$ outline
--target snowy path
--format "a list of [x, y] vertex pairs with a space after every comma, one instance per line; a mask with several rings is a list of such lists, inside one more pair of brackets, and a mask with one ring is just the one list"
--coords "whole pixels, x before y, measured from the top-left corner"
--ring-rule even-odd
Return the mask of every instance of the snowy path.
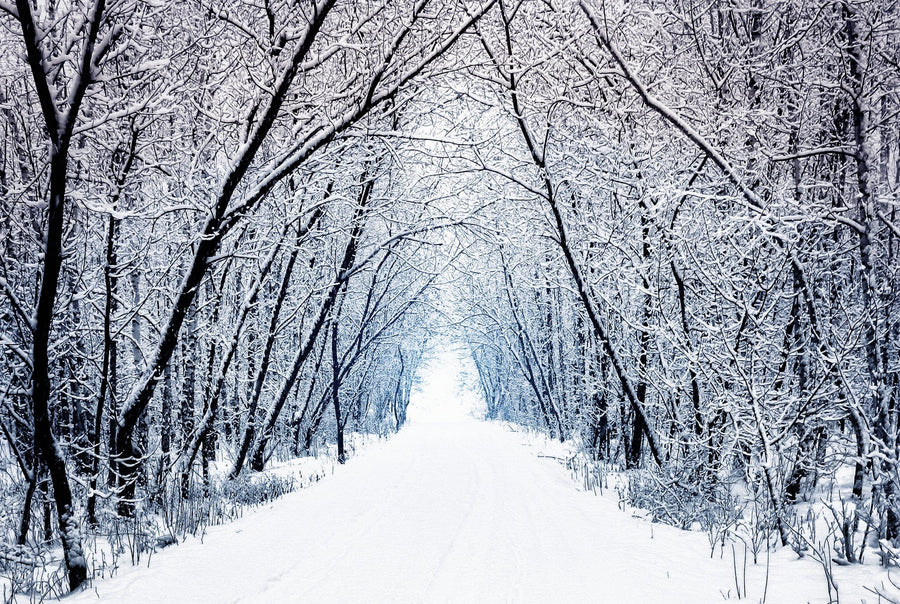
[[[202, 544], [194, 540], [153, 556], [150, 568], [124, 568], [116, 578], [98, 583], [96, 589], [104, 602], [541, 602], [680, 603], [721, 602], [734, 585], [731, 560], [710, 560], [706, 536], [646, 523], [618, 510], [615, 495], [603, 497], [577, 491], [562, 467], [554, 460], [538, 458], [520, 436], [501, 427], [472, 420], [447, 423], [414, 423], [386, 443], [355, 458], [333, 476], [228, 526], [212, 528]], [[769, 579], [768, 602], [827, 602], [820, 570], [814, 562], [784, 559]], [[750, 598], [744, 601], [758, 602], [762, 592], [764, 567], [749, 569]], [[93, 590], [66, 600], [73, 603], [98, 601]], [[842, 597], [842, 602], [860, 602], [860, 598]]]

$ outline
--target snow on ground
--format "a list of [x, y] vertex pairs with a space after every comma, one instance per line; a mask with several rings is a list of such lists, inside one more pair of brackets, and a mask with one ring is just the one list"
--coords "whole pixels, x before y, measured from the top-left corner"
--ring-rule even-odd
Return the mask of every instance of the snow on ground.
[[[735, 573], [730, 557], [710, 559], [706, 535], [648, 522], [620, 510], [615, 492], [600, 496], [577, 490], [562, 464], [536, 454], [535, 438], [466, 416], [478, 405], [457, 404], [454, 413], [429, 409], [423, 388], [410, 411], [410, 423], [395, 438], [352, 459], [324, 481], [287, 496], [231, 524], [210, 528], [203, 541], [191, 540], [153, 556], [149, 566], [123, 569], [116, 578], [98, 582], [91, 590], [66, 599], [69, 604], [104, 602], [537, 602], [702, 603], [735, 600]], [[767, 579], [765, 563], [747, 568], [748, 601], [778, 603], [828, 602], [822, 570], [813, 560], [798, 560], [789, 549], [772, 556]], [[861, 583], [875, 584], [886, 577], [877, 567], [835, 568], [842, 603], [879, 601]], [[437, 374], [459, 370], [439, 362]], [[450, 396], [451, 379], [435, 397]]]

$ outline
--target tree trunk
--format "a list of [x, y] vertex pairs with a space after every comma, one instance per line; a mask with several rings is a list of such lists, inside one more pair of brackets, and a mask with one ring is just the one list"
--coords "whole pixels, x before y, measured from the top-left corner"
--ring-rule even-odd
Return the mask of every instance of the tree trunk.
[[877, 458], [884, 479], [879, 482], [885, 504], [886, 538], [895, 543], [900, 537], [900, 504], [896, 499], [896, 485], [890, 477], [895, 471], [897, 460], [887, 453], [893, 449], [892, 435], [896, 434], [897, 421], [896, 410], [891, 409], [881, 352], [882, 342], [879, 328], [878, 289], [879, 277], [872, 248], [876, 213], [876, 201], [871, 191], [870, 176], [871, 171], [868, 144], [868, 122], [864, 100], [864, 49], [857, 30], [858, 14], [854, 5], [845, 0], [841, 4], [846, 39], [851, 101], [852, 130], [856, 171], [857, 207], [857, 222], [861, 227], [858, 231], [858, 247], [860, 263], [859, 288], [864, 315], [864, 352], [871, 392], [871, 406], [876, 419], [873, 423], [875, 444], [884, 448], [886, 454]]
[[65, 199], [67, 179], [68, 153], [75, 122], [85, 91], [91, 80], [90, 73], [94, 46], [105, 4], [103, 0], [97, 0], [85, 25], [85, 43], [82, 48], [80, 82], [73, 88], [63, 124], [47, 79], [44, 53], [28, 0], [15, 0], [26, 48], [27, 60], [32, 73], [50, 140], [49, 175], [43, 266], [34, 320], [32, 359], [32, 401], [34, 442], [52, 481], [58, 524], [70, 589], [74, 590], [86, 580], [87, 570], [76, 513], [64, 457], [52, 429], [49, 407], [52, 389], [49, 367], [49, 346], [62, 262]]
[[[195, 415], [196, 361], [195, 351], [199, 350], [197, 332], [197, 310], [193, 307], [189, 313], [187, 334], [182, 349], [184, 373], [180, 399], [179, 420], [179, 428], [182, 434], [181, 441], [183, 448], [194, 429]], [[186, 500], [190, 494], [190, 481], [192, 464], [187, 464], [178, 474], [181, 497]]]
[[[115, 370], [116, 360], [116, 343], [112, 337], [112, 315], [116, 312], [117, 277], [114, 271], [118, 270], [115, 245], [117, 225], [117, 219], [111, 214], [108, 219], [106, 250], [106, 264], [104, 268], [104, 277], [105, 299], [103, 325], [103, 352], [100, 379], [100, 384], [95, 411], [93, 431], [91, 435], [91, 446], [92, 456], [90, 478], [90, 489], [87, 502], [87, 522], [93, 526], [97, 526], [96, 509], [96, 496], [95, 491], [98, 485], [99, 473], [100, 447], [106, 399], [114, 400], [116, 383]], [[109, 413], [113, 418], [115, 411], [112, 404]]]
[[[338, 460], [341, 464], [345, 463], [345, 457], [343, 431], [343, 425], [341, 421], [340, 396], [340, 365], [338, 355], [338, 324], [339, 314], [333, 314], [331, 320], [331, 347], [332, 373], [333, 377], [331, 390], [332, 402], [334, 410], [336, 424], [337, 436]], [[337, 313], [341, 305], [337, 305]]]

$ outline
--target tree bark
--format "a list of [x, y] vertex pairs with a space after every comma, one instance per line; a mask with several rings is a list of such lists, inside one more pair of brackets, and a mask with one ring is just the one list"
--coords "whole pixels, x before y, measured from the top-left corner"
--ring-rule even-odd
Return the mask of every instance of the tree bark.
[[337, 436], [338, 460], [341, 464], [345, 463], [345, 457], [343, 431], [343, 425], [341, 419], [340, 396], [340, 365], [338, 355], [338, 325], [340, 304], [334, 309], [338, 312], [332, 315], [331, 322], [331, 337], [332, 383], [331, 392], [336, 424]]
[[87, 568], [82, 547], [80, 531], [64, 458], [53, 431], [49, 410], [52, 388], [49, 367], [49, 346], [62, 262], [62, 245], [69, 150], [75, 123], [86, 91], [92, 80], [91, 76], [94, 47], [105, 6], [104, 0], [96, 0], [85, 23], [85, 35], [79, 58], [78, 72], [69, 97], [69, 105], [64, 116], [60, 114], [45, 69], [45, 58], [29, 0], [16, 0], [16, 6], [26, 48], [27, 61], [32, 73], [50, 140], [49, 148], [49, 175], [43, 269], [34, 320], [32, 359], [32, 392], [33, 422], [35, 445], [48, 471], [52, 483], [59, 530], [66, 565], [69, 587], [73, 591], [87, 579]]

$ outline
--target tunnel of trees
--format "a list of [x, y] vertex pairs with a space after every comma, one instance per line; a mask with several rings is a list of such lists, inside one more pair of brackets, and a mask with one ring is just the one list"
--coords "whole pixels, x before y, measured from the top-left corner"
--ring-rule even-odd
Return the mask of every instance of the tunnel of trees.
[[332, 441], [344, 460], [344, 432], [389, 433], [402, 427], [417, 367], [434, 338], [452, 338], [470, 350], [489, 417], [534, 427], [559, 440], [574, 440], [596, 461], [635, 471], [634, 496], [670, 504], [667, 520], [686, 523], [721, 512], [737, 483], [746, 485], [776, 540], [791, 541], [794, 503], [840, 472], [852, 475], [852, 493], [843, 515], [844, 557], [854, 563], [864, 542], [854, 536], [860, 521], [888, 543], [900, 539], [900, 216], [900, 16], [896, 3], [879, 0], [547, 0], [195, 0], [0, 0], [0, 457], [3, 560], [55, 544], [63, 548], [68, 586], [77, 587], [91, 573], [82, 540], [91, 533], [202, 497], [220, 480], [231, 482]]

